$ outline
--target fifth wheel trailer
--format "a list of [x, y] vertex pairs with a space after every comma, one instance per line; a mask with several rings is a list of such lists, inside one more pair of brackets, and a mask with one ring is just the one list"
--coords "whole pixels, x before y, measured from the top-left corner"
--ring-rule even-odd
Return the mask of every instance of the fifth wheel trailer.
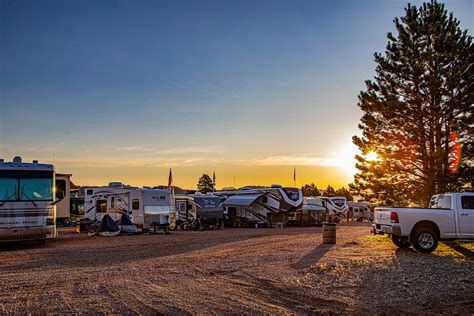
[[273, 185], [272, 187], [248, 188], [243, 188], [239, 190], [233, 190], [214, 192], [217, 195], [223, 196], [225, 199], [223, 203], [225, 220], [227, 225], [235, 227], [261, 225], [272, 226], [278, 223], [287, 224], [294, 214], [300, 213], [303, 203], [303, 197], [301, 189], [289, 187], [282, 187], [278, 185]]

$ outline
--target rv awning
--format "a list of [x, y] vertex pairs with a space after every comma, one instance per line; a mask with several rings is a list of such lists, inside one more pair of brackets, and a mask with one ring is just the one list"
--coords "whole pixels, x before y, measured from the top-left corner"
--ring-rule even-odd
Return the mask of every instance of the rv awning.
[[327, 209], [323, 206], [314, 204], [303, 204], [302, 208], [303, 210], [314, 211], [324, 211]]
[[265, 194], [263, 193], [259, 193], [257, 194], [241, 194], [233, 195], [227, 198], [223, 203], [224, 206], [250, 206], [256, 200], [261, 196]]

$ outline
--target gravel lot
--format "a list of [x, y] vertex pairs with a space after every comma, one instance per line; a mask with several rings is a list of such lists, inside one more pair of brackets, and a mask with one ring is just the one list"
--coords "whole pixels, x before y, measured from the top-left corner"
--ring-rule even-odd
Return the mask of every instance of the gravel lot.
[[350, 223], [337, 227], [338, 241], [336, 245], [322, 245], [322, 228], [246, 229], [231, 229], [201, 232], [176, 232], [169, 235], [147, 235], [108, 237], [89, 237], [62, 230], [58, 239], [43, 246], [29, 244], [2, 246], [0, 250], [0, 312], [31, 313], [95, 312], [137, 314], [178, 313], [182, 314], [275, 313], [295, 314], [330, 312], [342, 313], [367, 312], [390, 313], [457, 313], [468, 314], [474, 312], [474, 266], [472, 244], [457, 245], [455, 250], [445, 245], [432, 255], [421, 255], [411, 249], [398, 251], [386, 237], [370, 237], [368, 224]]

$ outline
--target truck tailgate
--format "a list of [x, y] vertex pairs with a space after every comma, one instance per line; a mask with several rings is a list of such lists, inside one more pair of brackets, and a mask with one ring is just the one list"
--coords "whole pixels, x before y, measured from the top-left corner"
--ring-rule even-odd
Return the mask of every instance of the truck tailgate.
[[374, 217], [375, 224], [384, 225], [391, 225], [390, 215], [390, 211], [391, 212], [389, 208], [375, 208], [375, 212]]

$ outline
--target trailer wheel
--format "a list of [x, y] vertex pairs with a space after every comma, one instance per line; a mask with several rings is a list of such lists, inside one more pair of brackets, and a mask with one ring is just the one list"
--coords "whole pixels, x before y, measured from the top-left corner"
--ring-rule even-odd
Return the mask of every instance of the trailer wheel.
[[438, 243], [438, 236], [435, 231], [430, 228], [426, 227], [420, 227], [414, 232], [413, 237], [412, 244], [414, 248], [418, 251], [422, 253], [430, 253], [434, 251], [437, 247]]
[[181, 224], [177, 224], [175, 228], [176, 231], [182, 231], [183, 230], [183, 226]]
[[394, 235], [392, 234], [391, 238], [393, 243], [398, 247], [401, 248], [409, 248], [411, 245], [411, 243], [407, 240], [402, 239], [400, 236]]

